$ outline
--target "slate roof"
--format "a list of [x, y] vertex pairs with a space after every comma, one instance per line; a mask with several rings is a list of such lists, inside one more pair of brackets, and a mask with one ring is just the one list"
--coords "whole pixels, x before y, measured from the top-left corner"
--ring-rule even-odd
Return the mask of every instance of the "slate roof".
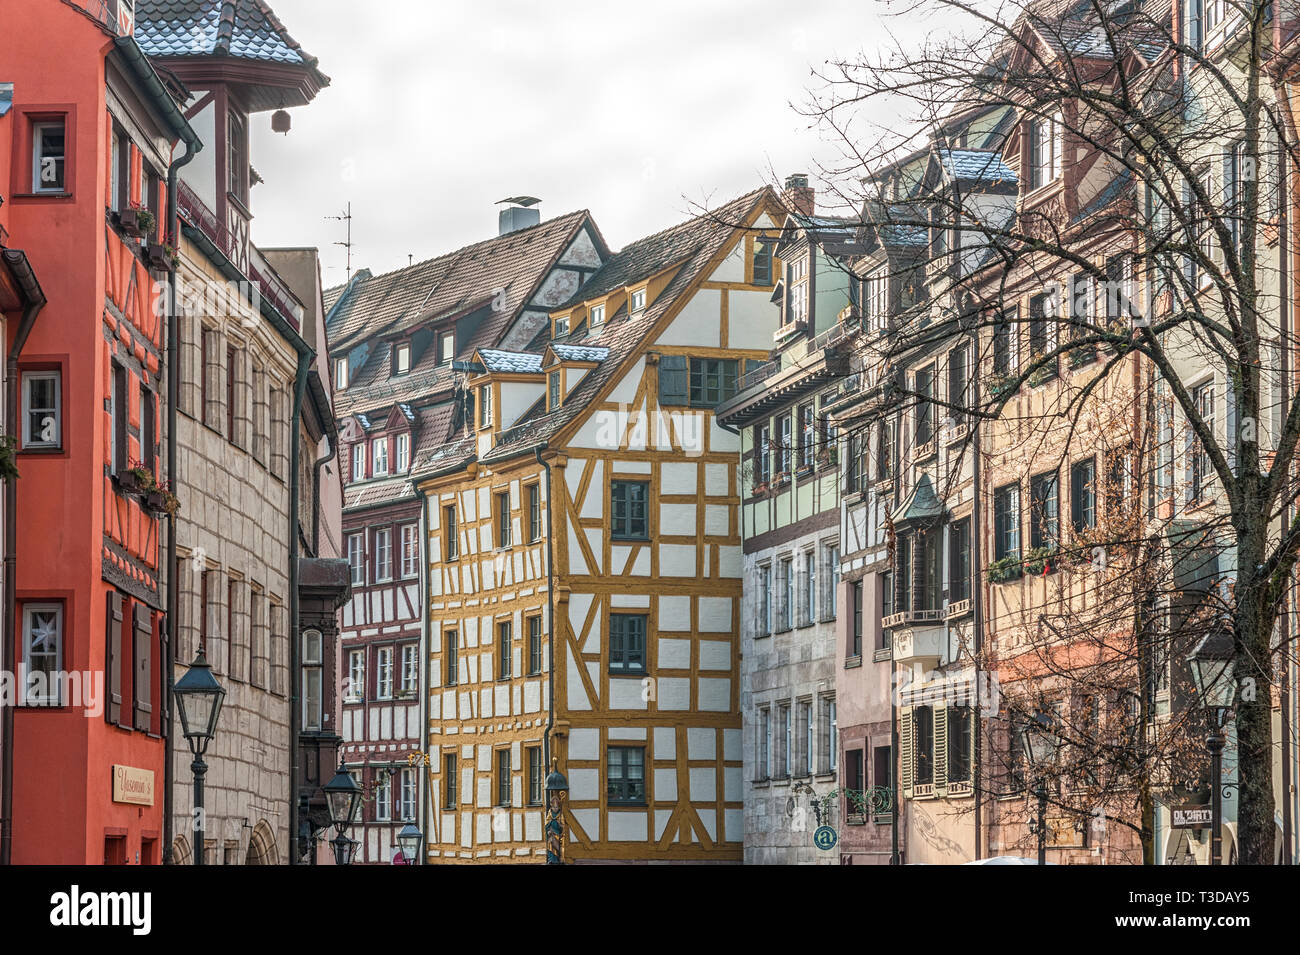
[[540, 373], [542, 369], [542, 356], [538, 354], [490, 349], [479, 349], [478, 354], [483, 360], [486, 370], [494, 372]]
[[[317, 60], [305, 52], [291, 36], [264, 0], [138, 0], [136, 7], [135, 39], [146, 55], [160, 57], [221, 56], [301, 66], [315, 70]], [[328, 84], [328, 78], [320, 74], [321, 85]]]
[[[613, 256], [578, 295], [584, 300], [602, 293], [590, 289], [611, 290], [655, 275], [674, 263], [682, 265], [662, 292], [642, 311], [629, 315], [624, 307], [598, 327], [550, 346], [607, 349], [606, 356], [566, 397], [560, 409], [550, 413], [541, 413], [545, 403], [539, 402], [521, 422], [499, 435], [496, 445], [481, 458], [487, 464], [530, 452], [582, 414], [599, 390], [622, 369], [626, 360], [638, 348], [683, 291], [696, 279], [735, 231], [737, 227], [765, 198], [776, 208], [780, 200], [766, 187], [739, 197], [713, 211], [632, 243]], [[475, 457], [475, 440], [467, 438], [413, 458], [412, 473], [434, 473], [462, 466]]]
[[937, 149], [936, 153], [947, 175], [955, 180], [1010, 184], [1014, 185], [1018, 183], [1017, 173], [1006, 164], [1000, 152], [995, 150], [959, 149]]
[[558, 359], [562, 361], [589, 362], [599, 362], [607, 358], [610, 352], [609, 347], [576, 345], [560, 342], [554, 342], [550, 347]]

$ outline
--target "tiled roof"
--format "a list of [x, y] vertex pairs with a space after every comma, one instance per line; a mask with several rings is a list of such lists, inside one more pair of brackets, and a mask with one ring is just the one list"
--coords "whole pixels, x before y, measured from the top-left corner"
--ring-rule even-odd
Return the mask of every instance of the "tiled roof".
[[478, 354], [483, 360], [485, 368], [491, 372], [539, 373], [542, 368], [542, 356], [538, 354], [506, 351], [491, 349], [479, 349]]
[[1003, 161], [1002, 154], [995, 150], [955, 149], [937, 149], [936, 152], [948, 176], [954, 179], [966, 181], [979, 181], [995, 183], [1017, 184], [1018, 178], [1015, 172]]
[[314, 68], [317, 61], [302, 49], [263, 0], [138, 0], [136, 7], [135, 40], [147, 55], [159, 57], [222, 56], [304, 66]]
[[556, 342], [551, 345], [552, 352], [562, 361], [591, 362], [599, 362], [607, 358], [610, 352], [609, 348], [577, 345], [560, 342]]
[[350, 510], [377, 506], [406, 498], [414, 497], [415, 493], [414, 483], [407, 477], [394, 478], [367, 482], [346, 486], [344, 490], [344, 510]]

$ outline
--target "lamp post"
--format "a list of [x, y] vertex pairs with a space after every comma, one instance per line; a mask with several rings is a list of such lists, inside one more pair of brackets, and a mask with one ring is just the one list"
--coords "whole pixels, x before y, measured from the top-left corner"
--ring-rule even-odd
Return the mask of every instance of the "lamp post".
[[1055, 762], [1059, 741], [1051, 715], [1043, 710], [1037, 710], [1021, 729], [1024, 751], [1031, 766], [1035, 771], [1036, 781], [1034, 795], [1037, 800], [1037, 863], [1041, 866], [1046, 864], [1046, 818], [1047, 792], [1045, 781], [1047, 769]]
[[565, 829], [564, 805], [567, 799], [569, 787], [566, 777], [558, 770], [557, 760], [552, 759], [552, 768], [546, 779], [547, 812], [546, 827], [547, 851], [546, 861], [547, 865], [563, 865], [567, 835]]
[[344, 830], [350, 827], [354, 822], [361, 803], [362, 789], [350, 773], [345, 770], [340, 756], [340, 764], [333, 778], [322, 787], [327, 800], [331, 821], [336, 831], [336, 838], [330, 842], [334, 852], [336, 864], [341, 866], [351, 864], [357, 844], [344, 835]]
[[207, 747], [214, 735], [226, 691], [214, 677], [205, 656], [204, 648], [200, 646], [198, 653], [186, 672], [172, 687], [172, 693], [176, 701], [183, 732], [193, 756], [192, 769], [194, 780], [193, 829], [195, 841], [194, 865], [204, 865], [205, 850], [204, 783], [207, 765], [203, 758]]
[[1225, 743], [1223, 729], [1228, 714], [1235, 700], [1236, 686], [1234, 678], [1235, 642], [1230, 634], [1222, 630], [1207, 634], [1187, 657], [1197, 695], [1210, 718], [1210, 732], [1205, 742], [1210, 756], [1211, 816], [1210, 866], [1222, 865], [1222, 813], [1221, 794], [1222, 754]]
[[397, 834], [396, 839], [406, 858], [410, 864], [418, 864], [416, 853], [423, 839], [421, 830], [412, 822], [408, 822]]

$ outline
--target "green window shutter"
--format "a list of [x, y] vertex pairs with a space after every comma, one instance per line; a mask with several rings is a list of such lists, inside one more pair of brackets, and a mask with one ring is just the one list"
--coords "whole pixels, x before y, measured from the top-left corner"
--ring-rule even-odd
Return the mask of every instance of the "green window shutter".
[[934, 767], [933, 780], [936, 792], [946, 791], [947, 779], [948, 749], [948, 706], [938, 705], [933, 708], [934, 730], [933, 734], [934, 744], [933, 763]]
[[659, 405], [676, 406], [689, 404], [689, 370], [687, 357], [678, 355], [662, 355], [658, 361]]
[[913, 718], [912, 708], [907, 707], [902, 709], [900, 713], [899, 742], [901, 758], [901, 792], [904, 799], [912, 798], [914, 785], [915, 767]]

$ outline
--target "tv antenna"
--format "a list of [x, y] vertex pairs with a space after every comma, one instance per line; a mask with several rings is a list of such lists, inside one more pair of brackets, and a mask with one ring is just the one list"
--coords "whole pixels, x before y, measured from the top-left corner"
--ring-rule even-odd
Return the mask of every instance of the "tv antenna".
[[352, 221], [351, 204], [349, 200], [344, 212], [340, 215], [330, 216], [325, 218], [335, 221], [343, 221], [346, 225], [346, 241], [336, 241], [332, 244], [344, 247], [346, 251], [346, 265], [347, 281], [350, 282], [352, 273], [351, 258], [353, 244], [351, 236]]

